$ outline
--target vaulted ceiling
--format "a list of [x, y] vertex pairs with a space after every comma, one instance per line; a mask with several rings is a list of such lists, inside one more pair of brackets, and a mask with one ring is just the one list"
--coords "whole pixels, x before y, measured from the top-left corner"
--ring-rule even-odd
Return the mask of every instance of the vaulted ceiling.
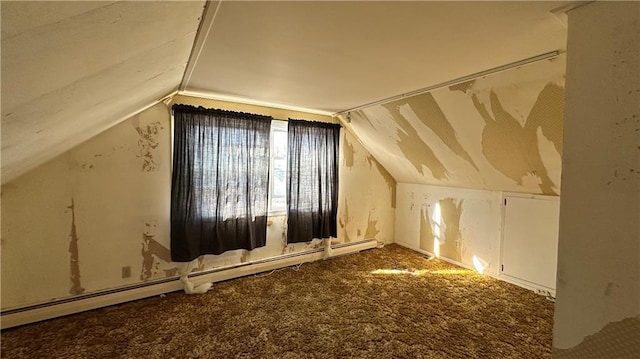
[[551, 11], [567, 2], [239, 2], [235, 1], [133, 2], [2, 2], [2, 183], [6, 182], [176, 92], [236, 101], [271, 105], [331, 114], [547, 52], [565, 49], [566, 27]]

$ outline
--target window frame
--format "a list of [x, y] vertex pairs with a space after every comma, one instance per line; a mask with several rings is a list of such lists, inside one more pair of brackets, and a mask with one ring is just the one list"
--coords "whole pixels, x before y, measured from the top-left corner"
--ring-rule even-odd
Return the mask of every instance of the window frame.
[[[288, 121], [274, 119], [271, 121], [270, 138], [270, 161], [269, 166], [270, 170], [268, 202], [268, 216], [286, 216], [287, 212], [287, 196], [286, 179], [288, 175], [286, 167], [288, 158]], [[275, 168], [274, 164], [275, 160], [284, 160], [285, 166], [285, 179], [283, 191], [284, 195], [284, 206], [282, 207], [274, 208], [273, 202], [275, 185]], [[276, 144], [275, 137], [276, 132], [284, 133], [285, 145], [285, 155], [283, 158], [275, 156], [275, 148]], [[280, 196], [276, 198], [283, 198]]]

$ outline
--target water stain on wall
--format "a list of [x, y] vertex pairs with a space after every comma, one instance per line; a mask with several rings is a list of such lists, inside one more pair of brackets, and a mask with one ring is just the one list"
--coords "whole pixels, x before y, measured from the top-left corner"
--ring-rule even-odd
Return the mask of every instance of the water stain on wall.
[[170, 250], [163, 246], [154, 239], [154, 236], [143, 233], [142, 251], [141, 252], [143, 258], [142, 267], [140, 278], [141, 280], [146, 281], [152, 278], [154, 274], [154, 264], [158, 267], [159, 263], [155, 263], [155, 257], [165, 262], [171, 262]]
[[374, 164], [382, 176], [386, 183], [390, 191], [391, 195], [391, 207], [396, 209], [396, 181], [386, 169], [374, 158], [370, 155], [367, 156], [367, 161], [371, 169]]
[[155, 122], [147, 125], [143, 129], [139, 126], [135, 127], [140, 137], [138, 141], [138, 145], [140, 153], [137, 157], [142, 158], [142, 170], [146, 172], [157, 171], [158, 169], [158, 165], [153, 156], [154, 155], [154, 151], [159, 145], [157, 138], [159, 133], [163, 128], [160, 122]]
[[347, 168], [351, 168], [353, 166], [354, 162], [354, 151], [353, 146], [349, 141], [346, 134], [345, 133], [344, 140], [343, 149], [343, 153], [344, 163]]
[[248, 251], [246, 250], [242, 250], [241, 256], [240, 257], [240, 261], [241, 263], [245, 263], [247, 261]]
[[400, 127], [397, 131], [398, 140], [397, 144], [401, 151], [421, 175], [425, 175], [423, 166], [427, 168], [431, 171], [433, 177], [439, 180], [445, 179], [450, 175], [442, 162], [436, 156], [429, 146], [421, 139], [417, 132], [405, 118], [399, 113], [399, 105], [392, 103], [382, 105], [391, 113], [395, 123]]
[[601, 329], [598, 333], [585, 337], [581, 343], [569, 349], [561, 349], [553, 348], [553, 359], [587, 359], [610, 358], [637, 358], [640, 351], [640, 317], [631, 318], [626, 318], [621, 321], [611, 322]]
[[492, 166], [522, 186], [523, 178], [529, 174], [537, 176], [541, 182], [539, 186], [543, 194], [556, 195], [552, 182], [543, 163], [538, 150], [537, 127], [524, 127], [510, 114], [503, 108], [495, 92], [491, 90], [490, 101], [494, 118], [489, 113], [485, 106], [481, 104], [476, 94], [472, 95], [472, 101], [478, 112], [485, 121], [485, 125], [482, 135], [482, 143], [483, 153]]
[[73, 196], [71, 199], [71, 205], [67, 207], [71, 212], [72, 218], [70, 236], [69, 234], [70, 241], [68, 250], [70, 254], [70, 271], [71, 287], [69, 293], [73, 295], [77, 295], [82, 294], [85, 290], [81, 285], [80, 277], [79, 258], [78, 242], [79, 238], [78, 238], [75, 220], [75, 206]]
[[458, 140], [456, 133], [449, 121], [431, 93], [427, 93], [410, 97], [402, 101], [410, 107], [423, 124], [430, 128], [442, 141], [448, 147], [459, 157], [467, 162], [479, 171], [477, 166], [467, 151], [463, 147]]
[[368, 217], [366, 231], [365, 229], [364, 239], [377, 239], [376, 237], [378, 233], [380, 233], [381, 232], [377, 229], [377, 225], [378, 221], [371, 218], [371, 213], [369, 213]]
[[460, 228], [460, 221], [463, 209], [462, 208], [463, 200], [459, 200], [451, 198], [447, 198], [439, 201], [441, 211], [442, 219], [446, 227], [444, 234], [444, 242], [441, 242], [440, 252], [441, 256], [460, 262], [462, 258], [462, 240]]
[[435, 253], [433, 248], [435, 236], [434, 236], [432, 224], [429, 216], [428, 209], [424, 205], [420, 211], [420, 243], [419, 248], [426, 251], [430, 253]]

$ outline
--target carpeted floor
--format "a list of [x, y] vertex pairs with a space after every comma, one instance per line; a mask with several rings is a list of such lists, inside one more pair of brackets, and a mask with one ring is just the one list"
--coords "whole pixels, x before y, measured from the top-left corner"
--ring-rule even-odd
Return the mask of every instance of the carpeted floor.
[[296, 270], [291, 268], [266, 275], [258, 275], [215, 284], [211, 291], [203, 295], [187, 295], [179, 292], [2, 331], [1, 354], [3, 358], [490, 358], [549, 358], [551, 351], [553, 303], [543, 297], [521, 288], [435, 259], [431, 260], [415, 252], [396, 245], [388, 245], [383, 248], [306, 264]]

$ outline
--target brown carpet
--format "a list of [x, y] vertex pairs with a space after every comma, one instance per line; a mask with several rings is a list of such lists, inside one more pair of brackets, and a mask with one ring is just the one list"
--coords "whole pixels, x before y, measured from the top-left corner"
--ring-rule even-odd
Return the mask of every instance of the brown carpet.
[[2, 358], [493, 358], [549, 358], [551, 351], [553, 303], [543, 297], [521, 288], [435, 259], [430, 260], [415, 252], [393, 244], [383, 248], [302, 265], [297, 271], [291, 268], [268, 275], [252, 276], [216, 284], [206, 295], [188, 295], [178, 292], [2, 331]]

